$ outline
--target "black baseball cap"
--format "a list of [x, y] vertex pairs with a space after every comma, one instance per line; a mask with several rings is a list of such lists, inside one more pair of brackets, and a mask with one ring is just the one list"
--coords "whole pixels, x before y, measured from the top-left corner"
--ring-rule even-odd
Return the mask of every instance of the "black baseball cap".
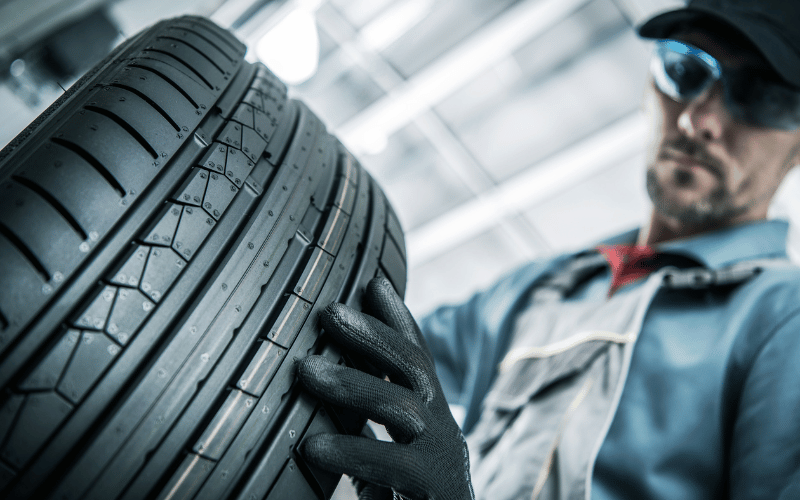
[[736, 29], [760, 51], [778, 75], [791, 85], [800, 89], [800, 0], [690, 0], [686, 7], [657, 15], [644, 23], [638, 29], [639, 35], [645, 38], [668, 38], [680, 26], [686, 23], [702, 25], [703, 20], [711, 19], [722, 22]]

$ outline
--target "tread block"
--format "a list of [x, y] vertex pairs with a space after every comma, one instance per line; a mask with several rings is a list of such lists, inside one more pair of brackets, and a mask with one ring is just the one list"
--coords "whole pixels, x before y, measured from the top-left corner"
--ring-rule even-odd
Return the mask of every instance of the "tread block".
[[106, 333], [120, 344], [125, 345], [135, 334], [140, 326], [149, 315], [153, 308], [153, 303], [144, 295], [139, 290], [121, 288], [118, 292], [106, 330]]
[[107, 286], [95, 297], [93, 301], [76, 320], [73, 325], [77, 328], [102, 331], [105, 325], [116, 295], [117, 287]]
[[229, 121], [217, 136], [216, 141], [227, 145], [236, 149], [241, 149], [242, 133], [242, 125], [236, 122]]
[[174, 499], [178, 498], [189, 499], [193, 498], [208, 476], [215, 466], [214, 462], [195, 454], [188, 454], [184, 459], [170, 480], [162, 490], [161, 494], [157, 498], [160, 500]]
[[219, 44], [210, 42], [208, 38], [201, 36], [193, 32], [178, 28], [166, 29], [164, 33], [165, 36], [178, 38], [213, 60], [216, 64], [227, 71], [227, 66], [233, 66], [234, 58], [230, 56], [227, 52], [221, 49]]
[[356, 197], [356, 185], [350, 182], [348, 177], [345, 175], [341, 175], [339, 179], [336, 193], [334, 198], [333, 205], [339, 208], [347, 215], [352, 215], [352, 212]]
[[257, 397], [261, 396], [277, 370], [285, 356], [286, 350], [275, 343], [267, 341], [261, 341], [261, 345], [248, 366], [236, 384], [237, 388]]
[[284, 97], [287, 95], [288, 87], [279, 79], [262, 63], [257, 63], [257, 68], [256, 83], [253, 84], [259, 88], [263, 88], [275, 90], [280, 95]]
[[17, 331], [35, 312], [41, 305], [47, 297], [43, 291], [43, 287], [50, 286], [44, 278], [24, 255], [0, 233], [0, 284], [0, 311], [14, 329], [0, 333], [0, 346], [5, 345], [14, 339], [10, 331]]
[[150, 253], [143, 276], [141, 281], [140, 290], [156, 303], [164, 296], [184, 268], [186, 263], [179, 255], [169, 248], [154, 248]]
[[204, 156], [200, 164], [201, 167], [218, 173], [225, 173], [225, 166], [227, 155], [227, 145], [216, 142], [215, 141]]
[[[182, 33], [188, 42], [193, 44], [198, 39], [203, 41], [206, 45], [206, 49], [211, 47], [220, 52], [221, 55], [231, 62], [241, 57], [241, 52], [235, 49], [228, 43], [221, 42], [220, 38], [212, 36], [206, 31], [196, 25], [185, 23], [177, 23], [174, 27], [168, 30], [167, 33]], [[202, 45], [198, 44], [194, 46], [202, 49]]]
[[167, 246], [172, 245], [178, 225], [180, 220], [183, 207], [173, 203], [168, 205], [168, 208], [161, 218], [145, 237], [144, 242], [152, 245]]
[[384, 243], [380, 259], [380, 267], [386, 274], [386, 276], [393, 285], [398, 294], [402, 297], [404, 296], [406, 279], [406, 268], [405, 259], [392, 238], [387, 235], [384, 239]]
[[406, 253], [404, 235], [401, 225], [397, 216], [391, 206], [387, 204], [387, 219], [386, 223], [387, 231], [397, 245], [398, 250], [400, 251], [404, 259], [406, 258]]
[[344, 236], [349, 223], [349, 216], [338, 208], [333, 207], [328, 218], [318, 241], [318, 246], [331, 255], [336, 256]]
[[20, 389], [28, 391], [37, 390], [54, 390], [71, 357], [73, 352], [81, 337], [81, 331], [74, 329], [70, 329], [65, 332], [61, 339], [33, 371], [19, 386]]
[[254, 120], [253, 107], [245, 103], [240, 104], [233, 116], [232, 115], [231, 120], [235, 121], [243, 125], [243, 126], [253, 128], [254, 126]]
[[278, 125], [277, 119], [268, 117], [262, 110], [254, 110], [254, 129], [258, 135], [268, 142], [270, 141], [273, 136]]
[[171, 155], [181, 146], [183, 137], [161, 113], [144, 99], [132, 91], [117, 87], [107, 86], [96, 92], [89, 98], [88, 109], [94, 112], [106, 112], [114, 115], [128, 128], [139, 135], [148, 147], [155, 151], [158, 157], [163, 153]]
[[[184, 87], [187, 82], [194, 87], [198, 84], [173, 69], [167, 75], [152, 66], [160, 67], [165, 70], [164, 65], [153, 61], [148, 64], [140, 60], [132, 62], [130, 66], [123, 68], [122, 72], [115, 75], [109, 85], [135, 93], [144, 100], [167, 121], [174, 130], [172, 136], [184, 127], [193, 129], [202, 118], [203, 111]], [[191, 92], [203, 96], [203, 88]], [[172, 80], [177, 77], [178, 81]]]
[[239, 431], [255, 405], [256, 401], [253, 396], [239, 390], [232, 390], [223, 404], [204, 432], [194, 446], [192, 451], [202, 456], [216, 461], [220, 459], [222, 455]]
[[172, 59], [178, 68], [186, 71], [188, 75], [193, 77], [204, 84], [211, 90], [218, 92], [225, 87], [225, 80], [223, 76], [223, 70], [217, 66], [187, 44], [175, 40], [163, 39], [164, 38], [155, 40], [145, 48], [144, 54], [153, 53], [163, 54]]
[[114, 275], [109, 281], [113, 284], [130, 287], [138, 287], [141, 281], [145, 266], [150, 252], [151, 247], [143, 245], [139, 245], [138, 247], [118, 271]]
[[[57, 210], [34, 192], [16, 183], [9, 183], [0, 188], [0, 223], [8, 228], [12, 234], [16, 236], [36, 260], [35, 265], [40, 266], [48, 281], [58, 272], [68, 276], [82, 259], [84, 254], [78, 249], [83, 241]], [[35, 224], [30, 223], [35, 220]]]
[[241, 187], [256, 164], [246, 156], [242, 151], [232, 148], [228, 148], [225, 173], [226, 177], [238, 187]]
[[314, 248], [308, 265], [304, 271], [298, 283], [294, 288], [294, 292], [302, 298], [313, 303], [317, 298], [322, 287], [333, 264], [334, 258], [330, 255], [319, 248]]
[[180, 188], [175, 193], [172, 198], [175, 201], [186, 205], [201, 206], [208, 181], [208, 171], [195, 167], [193, 167], [191, 173]]
[[74, 151], [78, 152], [77, 148], [83, 149], [85, 155], [84, 159], [90, 158], [96, 168], [103, 168], [117, 182], [123, 193], [141, 193], [158, 172], [161, 165], [160, 161], [154, 160], [147, 150], [125, 129], [109, 117], [96, 113], [86, 112], [86, 115], [76, 114], [60, 127], [55, 137], [62, 145], [71, 144]]
[[286, 151], [289, 144], [289, 139], [293, 129], [294, 124], [298, 118], [299, 111], [297, 106], [292, 105], [290, 111], [283, 114], [280, 118], [276, 120], [277, 126], [272, 138], [268, 140], [268, 144], [264, 154], [265, 156], [272, 165], [278, 165], [282, 160], [283, 156]]
[[288, 349], [293, 343], [310, 312], [311, 306], [307, 301], [302, 299], [296, 295], [292, 294], [287, 301], [279, 316], [267, 334], [267, 338], [271, 341], [280, 346]]
[[[293, 451], [298, 443], [307, 424], [314, 412], [316, 404], [312, 397], [302, 391], [282, 422], [269, 446], [268, 450], [257, 462], [257, 467], [253, 469], [252, 475], [246, 486], [241, 492], [241, 498], [263, 498], [269, 489], [274, 483], [280, 483], [279, 475], [283, 475], [282, 469], [287, 460], [294, 463], [291, 459]], [[295, 498], [316, 498], [312, 496], [301, 496], [304, 490], [282, 490], [275, 484], [272, 491], [281, 490], [281, 494], [275, 497], [271, 494], [268, 498], [278, 499]], [[310, 491], [307, 482], [303, 480], [306, 491]], [[290, 488], [295, 485], [286, 485]]]
[[281, 500], [289, 498], [307, 498], [305, 499], [319, 498], [316, 493], [310, 486], [303, 475], [294, 459], [289, 459], [276, 482], [266, 498], [266, 500]]
[[223, 176], [211, 172], [202, 205], [204, 210], [218, 220], [222, 215], [238, 192], [237, 187]]
[[4, 442], [9, 432], [12, 428], [16, 420], [16, 418], [25, 400], [25, 396], [20, 394], [10, 394], [8, 398], [0, 411], [0, 443]]
[[273, 119], [280, 122], [285, 114], [285, 108], [284, 103], [286, 99], [282, 96], [277, 96], [272, 92], [263, 93], [263, 105], [262, 109], [268, 119]]
[[55, 392], [47, 392], [43, 393], [35, 393], [28, 395], [5, 444], [0, 452], [0, 456], [9, 464], [17, 468], [23, 467], [49, 438], [56, 429], [72, 410], [72, 406]]
[[262, 154], [267, 144], [265, 140], [252, 128], [248, 127], [243, 127], [242, 132], [242, 152], [254, 163], [258, 161], [258, 159]]
[[186, 206], [183, 211], [172, 248], [187, 260], [191, 259], [197, 251], [216, 223], [215, 219], [211, 217], [203, 210], [196, 208]]
[[254, 89], [249, 89], [246, 94], [242, 102], [248, 104], [254, 108], [258, 110], [264, 111], [264, 104], [262, 98], [261, 93]]
[[[303, 441], [309, 437], [319, 434], [338, 434], [339, 432], [335, 424], [324, 407], [320, 407], [314, 416], [308, 428], [305, 432], [303, 437]], [[304, 462], [317, 484], [319, 490], [329, 495], [334, 491], [341, 477], [340, 475], [321, 470], [313, 467]], [[301, 443], [297, 448], [302, 448], [302, 440]]]
[[81, 339], [78, 343], [74, 354], [57, 388], [60, 393], [73, 403], [78, 403], [93, 385], [113, 359], [122, 349], [102, 333], [83, 332]]
[[[97, 171], [78, 155], [72, 151], [56, 144], [49, 144], [41, 148], [28, 159], [20, 176], [37, 184], [59, 202], [79, 224], [86, 234], [96, 233], [99, 237], [104, 235], [118, 219], [125, 209], [120, 203], [120, 196]], [[87, 206], [99, 208], [95, 210], [86, 210]]]
[[[204, 83], [198, 80], [197, 76], [172, 58], [164, 54], [156, 52], [145, 52], [131, 60], [128, 67], [137, 67], [160, 78], [175, 89], [182, 97], [177, 102], [187, 101], [200, 114], [194, 113], [199, 118], [208, 110], [217, 98]], [[142, 81], [148, 81], [152, 77], [147, 77], [147, 80], [142, 80], [140, 75], [135, 75], [132, 71], [131, 78], [136, 78]], [[119, 81], [125, 83], [124, 76]]]
[[240, 42], [237, 38], [227, 31], [221, 29], [212, 22], [205, 18], [189, 16], [180, 18], [175, 22], [175, 26], [180, 27], [185, 27], [200, 35], [204, 35], [209, 40], [218, 42], [219, 46], [226, 49], [229, 54], [234, 54], [237, 58], [241, 58], [245, 54], [246, 46]]

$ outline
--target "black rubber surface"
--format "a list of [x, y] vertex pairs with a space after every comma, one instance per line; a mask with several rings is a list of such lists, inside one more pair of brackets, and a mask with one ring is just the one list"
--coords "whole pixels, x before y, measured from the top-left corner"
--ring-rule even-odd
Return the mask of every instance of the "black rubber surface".
[[314, 351], [344, 363], [344, 357], [321, 336], [315, 315], [332, 300], [358, 307], [364, 284], [375, 275], [386, 275], [402, 295], [406, 281], [404, 239], [396, 218], [376, 183], [303, 104], [286, 98], [286, 87], [262, 65], [244, 62], [245, 47], [230, 34], [201, 18], [185, 17], [162, 22], [126, 42], [84, 77], [0, 153], [0, 498], [106, 499], [173, 498], [312, 499], [329, 497], [340, 478], [310, 469], [294, 450], [308, 432], [361, 432], [363, 419], [323, 406], [294, 387], [294, 361]]

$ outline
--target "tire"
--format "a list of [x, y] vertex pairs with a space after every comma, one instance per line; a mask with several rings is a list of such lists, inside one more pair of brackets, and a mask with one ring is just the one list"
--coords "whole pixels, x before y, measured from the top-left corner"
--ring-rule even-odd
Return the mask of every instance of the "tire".
[[318, 403], [295, 386], [294, 362], [313, 351], [350, 364], [321, 334], [315, 316], [329, 303], [336, 300], [358, 308], [366, 281], [382, 274], [403, 294], [406, 279], [404, 237], [393, 211], [379, 187], [304, 104], [287, 98], [285, 86], [262, 65], [244, 61], [245, 47], [230, 34], [203, 18], [184, 17], [161, 22], [127, 41], [68, 90], [0, 154], [0, 498], [102, 499], [175, 498], [329, 499], [340, 477], [310, 468], [294, 450], [307, 434], [320, 432], [361, 433], [364, 419]]

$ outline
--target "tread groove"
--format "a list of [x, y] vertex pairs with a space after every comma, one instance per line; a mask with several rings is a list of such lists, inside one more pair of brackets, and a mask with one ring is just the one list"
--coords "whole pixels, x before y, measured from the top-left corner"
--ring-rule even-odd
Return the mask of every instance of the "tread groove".
[[150, 155], [153, 159], [157, 159], [158, 155], [154, 148], [149, 143], [135, 128], [118, 115], [107, 109], [92, 105], [88, 105], [83, 107], [84, 109], [103, 115], [112, 120], [119, 125], [141, 145]]
[[0, 309], [0, 331], [5, 330], [7, 329], [10, 323], [7, 318]]
[[[199, 109], [199, 105], [192, 98], [184, 89], [170, 78], [165, 75], [161, 72], [153, 68], [147, 66], [135, 64], [132, 64], [128, 66], [133, 67], [141, 69], [152, 73], [158, 76], [163, 79], [172, 86], [184, 96], [192, 105], [195, 109]], [[157, 59], [145, 58], [141, 58], [144, 59], [154, 60], [158, 61]]]
[[63, 204], [59, 201], [43, 188], [31, 180], [20, 176], [15, 175], [11, 178], [19, 184], [34, 192], [53, 207], [81, 237], [81, 239], [86, 240], [88, 235], [75, 218], [66, 208]]
[[110, 86], [122, 89], [130, 92], [141, 98], [158, 112], [171, 124], [176, 131], [180, 131], [180, 127], [172, 118], [169, 114], [149, 97], [140, 91], [132, 87], [123, 84], [113, 83]]
[[216, 37], [221, 41], [227, 45], [236, 53], [240, 53], [240, 48], [234, 45], [231, 41], [227, 39], [219, 33], [205, 25], [197, 24], [193, 24], [193, 28], [205, 28], [207, 32], [212, 34]]
[[96, 171], [102, 175], [115, 191], [123, 198], [126, 194], [126, 190], [111, 172], [87, 151], [79, 145], [69, 141], [57, 137], [51, 139], [52, 142], [68, 149], [79, 155], [83, 159], [93, 167]]
[[179, 38], [167, 35], [163, 35], [158, 37], [158, 39], [167, 40], [171, 40], [182, 44], [188, 47], [193, 50], [204, 58], [210, 63], [222, 74], [224, 74], [224, 70], [214, 61], [209, 57], [201, 51], [191, 44]]
[[233, 61], [218, 44], [212, 41], [207, 37], [197, 31], [190, 28], [181, 27], [179, 29], [193, 34], [204, 40], [215, 48], [228, 60], [232, 62]]
[[152, 52], [162, 54], [167, 56], [177, 61], [187, 68], [205, 84], [210, 90], [214, 90], [214, 88], [208, 80], [204, 77], [195, 69], [183, 60], [171, 53], [166, 51], [154, 48], [145, 49], [145, 52]]
[[4, 224], [0, 220], [0, 235], [4, 236], [10, 243], [18, 249], [46, 281], [49, 282], [51, 278], [49, 273], [43, 264], [29, 248]]

